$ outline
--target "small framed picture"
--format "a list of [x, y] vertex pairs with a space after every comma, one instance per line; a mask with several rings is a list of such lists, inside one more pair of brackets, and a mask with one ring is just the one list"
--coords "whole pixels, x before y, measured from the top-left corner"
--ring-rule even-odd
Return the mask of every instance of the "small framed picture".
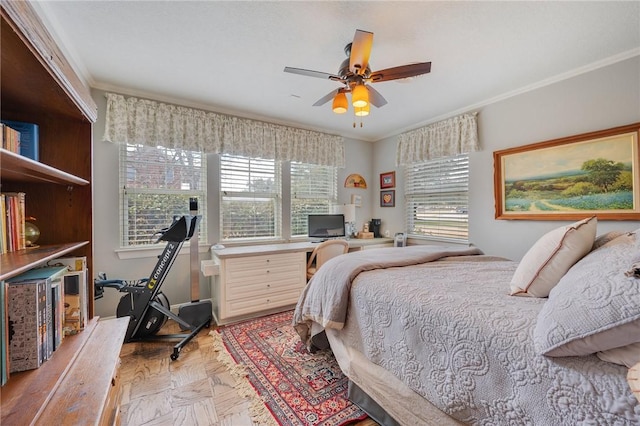
[[356, 208], [357, 207], [361, 207], [362, 205], [362, 197], [361, 195], [353, 194], [351, 196], [351, 204], [354, 204]]
[[395, 186], [395, 171], [390, 171], [392, 172], [381, 173], [380, 176], [380, 187], [381, 189], [388, 188], [394, 188]]
[[395, 190], [386, 190], [380, 192], [380, 206], [383, 207], [395, 207]]

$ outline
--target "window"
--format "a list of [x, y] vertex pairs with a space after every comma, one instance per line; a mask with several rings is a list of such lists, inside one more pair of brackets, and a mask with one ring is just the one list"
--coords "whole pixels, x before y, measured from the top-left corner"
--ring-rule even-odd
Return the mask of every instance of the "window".
[[181, 216], [189, 213], [189, 198], [198, 197], [199, 214], [203, 216], [199, 226], [199, 239], [206, 242], [206, 156], [198, 152], [160, 147], [151, 147], [134, 144], [122, 144], [120, 148], [121, 242], [122, 246], [141, 246], [155, 243], [158, 231], [169, 226], [172, 222], [174, 216]]
[[428, 161], [423, 163], [405, 166], [405, 203], [407, 219], [407, 231], [410, 236], [417, 237], [425, 237], [442, 240], [462, 242], [468, 242], [468, 176], [469, 172], [468, 153], [455, 156]]
[[220, 155], [221, 225], [222, 240], [261, 239], [274, 239], [281, 236], [281, 176], [279, 163], [274, 160], [269, 160], [227, 155]]
[[329, 213], [331, 205], [336, 203], [337, 199], [337, 167], [323, 166], [291, 162], [291, 236], [307, 236], [307, 215], [315, 213]]

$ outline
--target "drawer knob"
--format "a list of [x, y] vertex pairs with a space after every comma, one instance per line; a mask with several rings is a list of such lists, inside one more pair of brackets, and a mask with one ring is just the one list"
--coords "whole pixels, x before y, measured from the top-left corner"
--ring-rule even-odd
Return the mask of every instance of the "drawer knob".
[[267, 284], [267, 288], [270, 288], [270, 284]]

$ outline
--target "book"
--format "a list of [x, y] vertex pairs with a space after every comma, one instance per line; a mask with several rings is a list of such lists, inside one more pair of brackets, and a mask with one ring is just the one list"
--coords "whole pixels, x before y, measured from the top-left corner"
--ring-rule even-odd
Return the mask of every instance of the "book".
[[81, 271], [75, 271], [65, 274], [64, 278], [64, 335], [75, 335], [83, 329], [82, 312], [82, 301], [80, 293], [80, 279]]
[[0, 254], [8, 253], [7, 244], [7, 217], [6, 200], [6, 196], [2, 193], [0, 193]]
[[85, 328], [88, 317], [87, 294], [88, 277], [86, 256], [58, 258], [50, 263], [55, 265], [67, 267], [67, 271], [64, 276], [64, 282], [63, 293], [65, 309], [65, 322], [64, 326], [65, 334], [75, 334]]
[[64, 328], [64, 320], [63, 285], [61, 281], [54, 281], [51, 286], [51, 300], [53, 324], [53, 351], [56, 351], [60, 346], [64, 337], [63, 326]]
[[0, 281], [0, 370], [0, 385], [4, 385], [8, 381], [10, 364], [9, 362], [8, 349], [9, 342], [8, 341], [9, 336], [8, 329], [8, 314], [7, 309], [8, 307], [6, 295], [7, 283], [4, 281]]
[[[53, 287], [57, 282], [60, 287], [62, 278], [67, 268], [63, 266], [35, 268], [9, 279], [9, 317], [14, 330], [10, 340], [11, 372], [20, 371], [37, 368], [52, 356], [55, 345], [55, 328]], [[34, 325], [36, 329], [35, 335], [33, 329]]]
[[4, 200], [4, 207], [6, 215], [2, 217], [5, 222], [1, 229], [3, 233], [2, 237], [6, 239], [6, 252], [12, 252], [26, 248], [25, 230], [26, 214], [26, 210], [25, 202], [26, 196], [24, 192], [8, 192], [2, 193]]
[[44, 322], [46, 306], [42, 302], [43, 297], [46, 293], [47, 285], [46, 280], [36, 280], [31, 282], [9, 283], [7, 293], [8, 303], [9, 341], [10, 373], [34, 369], [40, 367], [45, 359], [46, 350], [45, 346], [46, 338], [43, 340]]
[[18, 132], [19, 132], [19, 143], [17, 153], [35, 161], [39, 161], [39, 126], [34, 123], [7, 120], [3, 120], [2, 123], [6, 126]]
[[8, 126], [3, 123], [0, 123], [0, 134], [2, 141], [2, 148], [10, 151], [15, 153], [19, 153], [20, 132]]

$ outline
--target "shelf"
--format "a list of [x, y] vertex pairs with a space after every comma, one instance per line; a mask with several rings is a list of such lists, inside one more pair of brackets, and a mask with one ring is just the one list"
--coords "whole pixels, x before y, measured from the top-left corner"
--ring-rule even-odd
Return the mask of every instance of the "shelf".
[[36, 161], [30, 159], [7, 150], [0, 148], [0, 164], [2, 165], [0, 172], [2, 180], [29, 182], [52, 183], [64, 185], [77, 185], [84, 186], [90, 183], [86, 180]]
[[[52, 357], [36, 369], [12, 374], [8, 383], [2, 387], [2, 406], [0, 424], [23, 425], [32, 424], [44, 413], [51, 411], [69, 410], [74, 404], [60, 404], [55, 401], [68, 396], [77, 397], [76, 405], [83, 396], [88, 399], [87, 389], [99, 389], [103, 391], [100, 398], [102, 403], [109, 388], [112, 370], [117, 363], [117, 359], [129, 318], [123, 318], [98, 322], [98, 317], [89, 320], [85, 329], [76, 335], [65, 337], [60, 347], [54, 352]], [[81, 413], [87, 423], [98, 423], [88, 421], [91, 414], [96, 415], [102, 407], [100, 404], [92, 405], [89, 399], [80, 403], [85, 406]], [[85, 372], [89, 366], [94, 369], [94, 374], [84, 375], [80, 381], [75, 376]], [[100, 385], [91, 386], [94, 381], [100, 381]], [[51, 424], [51, 417], [44, 424]], [[55, 422], [62, 420], [59, 416]], [[75, 424], [81, 424], [80, 420]], [[82, 392], [77, 391], [80, 387]], [[104, 372], [99, 371], [103, 368]]]
[[49, 261], [62, 256], [88, 244], [88, 240], [83, 242], [49, 245], [43, 245], [36, 248], [29, 248], [4, 254], [0, 256], [0, 281], [10, 278], [37, 266], [42, 265]]

